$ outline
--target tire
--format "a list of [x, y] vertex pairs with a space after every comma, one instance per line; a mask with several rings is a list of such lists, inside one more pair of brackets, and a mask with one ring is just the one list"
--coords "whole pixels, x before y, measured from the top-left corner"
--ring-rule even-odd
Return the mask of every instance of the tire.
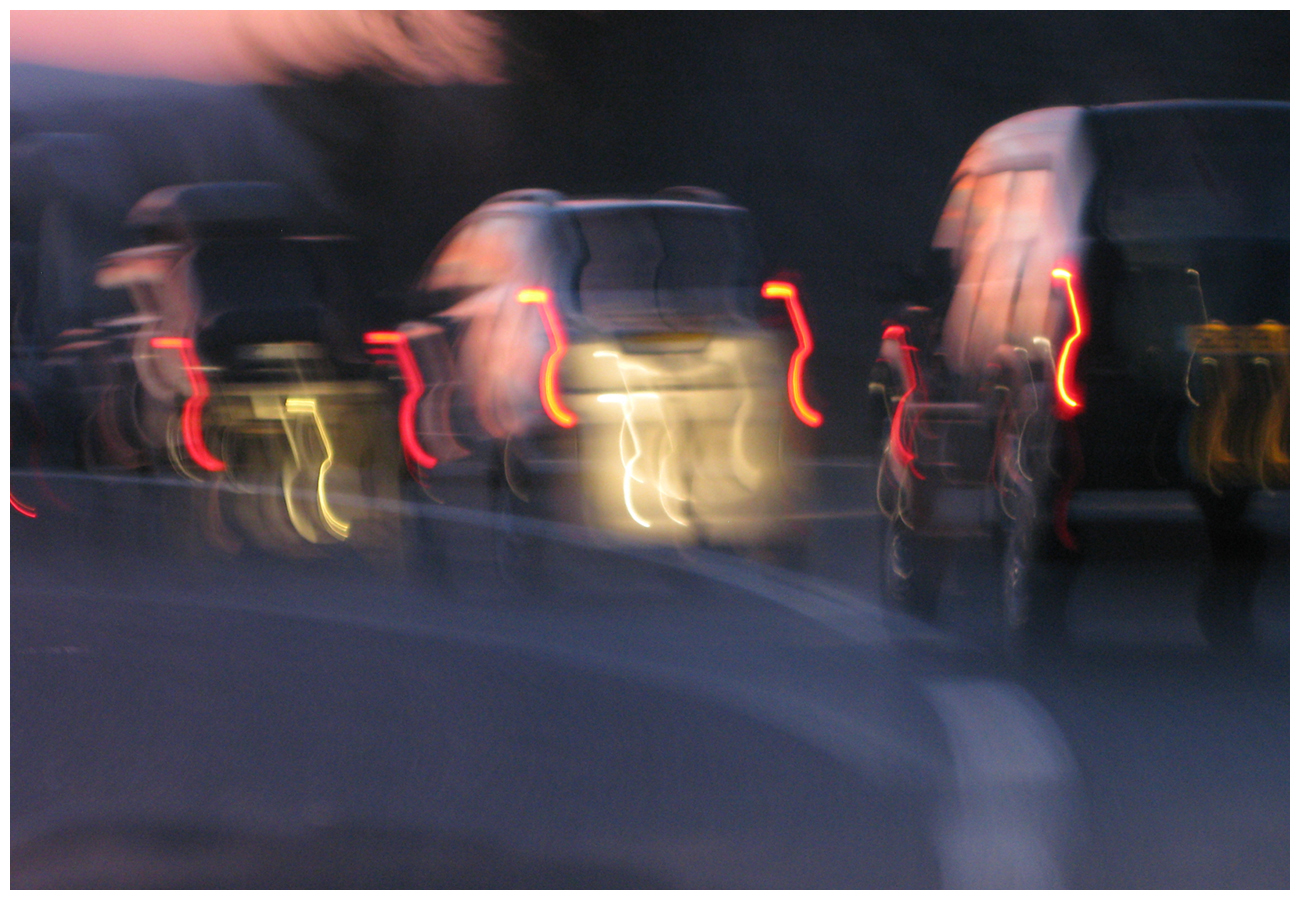
[[98, 401], [88, 417], [83, 434], [83, 456], [87, 469], [94, 471], [127, 471], [144, 469], [148, 464], [148, 458], [135, 443], [128, 439], [129, 413], [124, 408], [129, 401], [123, 394], [128, 389], [115, 384], [108, 384], [101, 390]]
[[1217, 651], [1240, 653], [1250, 651], [1254, 644], [1252, 619], [1254, 590], [1262, 571], [1266, 553], [1264, 538], [1244, 520], [1252, 495], [1248, 489], [1228, 489], [1218, 494], [1203, 486], [1197, 486], [1192, 492], [1203, 513], [1211, 551], [1209, 563], [1198, 594], [1196, 610], [1197, 621], [1204, 638]]
[[1063, 544], [1055, 529], [1053, 503], [1063, 482], [1060, 473], [1061, 434], [1050, 419], [1039, 417], [1014, 431], [1000, 436], [998, 447], [999, 488], [1004, 516], [1002, 524], [1000, 598], [993, 617], [995, 642], [1012, 655], [1034, 649], [1057, 648], [1066, 641], [1068, 591], [1077, 565], [1077, 553]]
[[543, 484], [528, 470], [507, 441], [499, 451], [500, 464], [490, 477], [493, 508], [496, 520], [493, 537], [497, 573], [504, 584], [519, 596], [532, 596], [546, 588], [546, 541], [537, 535], [535, 514], [542, 504]]
[[383, 407], [372, 410], [349, 410], [340, 422], [331, 423], [337, 434], [335, 452], [339, 454], [339, 465], [355, 472], [349, 477], [356, 494], [345, 507], [351, 529], [343, 543], [377, 570], [387, 572], [404, 571], [415, 549], [410, 540], [408, 514], [402, 505], [403, 456], [398, 441], [395, 418]]
[[915, 526], [923, 519], [928, 495], [909, 477], [909, 484], [900, 484], [893, 474], [889, 461], [890, 426], [887, 421], [881, 428], [882, 437], [876, 484], [876, 497], [884, 520], [879, 561], [882, 599], [886, 607], [933, 622], [937, 616], [939, 598], [948, 558], [948, 541], [919, 534]]
[[239, 449], [234, 457], [239, 463], [232, 474], [229, 462], [226, 476], [217, 481], [235, 485], [232, 491], [221, 491], [223, 502], [223, 516], [247, 546], [251, 545], [270, 555], [297, 558], [319, 556], [319, 550], [303, 536], [291, 515], [284, 482], [284, 461], [292, 455], [287, 440], [281, 435], [241, 435], [233, 438]]
[[947, 565], [948, 547], [944, 539], [919, 535], [896, 515], [886, 518], [883, 533], [881, 561], [882, 595], [888, 607], [931, 622], [937, 618], [939, 597]]

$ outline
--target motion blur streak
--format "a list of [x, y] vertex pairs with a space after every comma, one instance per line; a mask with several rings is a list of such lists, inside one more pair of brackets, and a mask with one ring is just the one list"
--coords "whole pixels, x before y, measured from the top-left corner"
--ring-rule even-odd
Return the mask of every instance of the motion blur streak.
[[[624, 468], [623, 489], [624, 502], [629, 516], [639, 525], [644, 528], [651, 528], [651, 523], [637, 513], [632, 496], [632, 481], [644, 484], [645, 480], [636, 474], [637, 465], [642, 455], [642, 450], [631, 409], [636, 399], [635, 395], [600, 395], [597, 399], [599, 403], [619, 403], [623, 417], [619, 441], [620, 461]], [[626, 437], [632, 441], [633, 452], [629, 454], [626, 450]], [[645, 397], [658, 401], [658, 394], [644, 394]], [[658, 486], [662, 496], [662, 485]]]
[[555, 310], [550, 292], [540, 288], [521, 289], [517, 298], [521, 304], [539, 304], [550, 346], [539, 376], [539, 387], [542, 403], [546, 413], [551, 420], [562, 427], [569, 428], [576, 424], [578, 418], [562, 403], [558, 381], [559, 367], [568, 348], [567, 336]]
[[883, 336], [884, 341], [896, 341], [899, 347], [906, 381], [905, 389], [891, 422], [891, 454], [895, 454], [901, 463], [909, 469], [914, 476], [924, 481], [924, 476], [919, 473], [914, 466], [915, 454], [903, 439], [902, 432], [902, 423], [907, 402], [917, 387], [918, 382], [914, 358], [915, 348], [907, 343], [906, 329], [902, 326], [894, 325], [886, 329]]
[[1066, 288], [1072, 320], [1072, 331], [1063, 344], [1056, 372], [1056, 384], [1060, 410], [1060, 418], [1068, 419], [1082, 411], [1082, 397], [1073, 375], [1078, 353], [1078, 344], [1087, 334], [1086, 316], [1081, 300], [1077, 297], [1073, 284], [1073, 273], [1070, 268], [1059, 267], [1052, 270], [1052, 276], [1063, 280]]
[[[691, 405], [672, 395], [644, 386], [670, 384], [675, 377], [694, 383], [708, 377], [702, 370], [674, 369], [626, 359], [620, 352], [601, 350], [593, 352], [593, 358], [614, 360], [623, 383], [624, 392], [597, 394], [596, 403], [619, 406], [621, 417], [617, 444], [622, 473], [622, 498], [629, 517], [644, 529], [656, 528], [645, 506], [656, 501], [669, 521], [685, 529], [705, 520], [718, 527], [722, 522], [708, 513], [710, 491], [717, 491], [720, 484], [732, 480], [750, 497], [762, 491], [769, 474], [748, 458], [746, 434], [754, 424], [756, 402], [737, 359], [733, 359], [722, 380], [734, 385], [734, 394], [725, 401]], [[706, 446], [693, 436], [699, 426], [730, 420], [726, 442], [720, 435]], [[643, 500], [639, 512], [634, 499], [635, 484], [645, 486], [654, 500]]]
[[402, 445], [408, 459], [424, 469], [432, 469], [438, 464], [437, 458], [427, 453], [419, 442], [416, 426], [416, 414], [418, 405], [425, 392], [425, 385], [405, 334], [398, 332], [369, 332], [364, 336], [365, 343], [391, 346], [407, 389], [399, 411], [399, 431]]
[[35, 509], [27, 506], [16, 499], [11, 492], [10, 498], [11, 506], [17, 511], [25, 516], [32, 518], [37, 518], [37, 513]]
[[823, 421], [822, 415], [808, 404], [804, 394], [803, 376], [805, 363], [813, 348], [812, 336], [798, 298], [797, 290], [791, 283], [771, 281], [763, 284], [762, 293], [766, 299], [784, 301], [797, 336], [798, 346], [791, 359], [788, 376], [788, 389], [791, 406], [798, 418], [809, 427], [819, 427]]
[[[326, 490], [326, 479], [334, 461], [334, 451], [315, 399], [309, 398], [286, 398], [284, 408], [286, 413], [306, 414], [312, 418], [325, 450], [325, 459], [321, 462], [317, 479], [317, 497], [322, 518], [327, 528], [339, 539], [346, 539], [350, 529], [350, 525], [338, 518], [330, 508]], [[293, 450], [296, 461], [299, 456], [298, 447], [294, 444]], [[286, 432], [292, 441], [292, 430], [286, 428]], [[293, 508], [292, 503], [289, 508], [293, 516]]]
[[190, 339], [179, 337], [155, 337], [150, 340], [150, 345], [156, 349], [176, 349], [180, 355], [191, 386], [191, 396], [186, 400], [182, 412], [182, 435], [187, 450], [193, 461], [208, 472], [221, 472], [225, 470], [224, 463], [210, 454], [203, 441], [202, 432], [202, 422], [203, 408], [209, 396], [208, 385]]
[[304, 74], [329, 79], [350, 71], [372, 71], [414, 84], [500, 83], [503, 64], [500, 29], [490, 19], [472, 12], [437, 10], [28, 10], [10, 12], [11, 62], [32, 62], [81, 70], [216, 83], [286, 83]]

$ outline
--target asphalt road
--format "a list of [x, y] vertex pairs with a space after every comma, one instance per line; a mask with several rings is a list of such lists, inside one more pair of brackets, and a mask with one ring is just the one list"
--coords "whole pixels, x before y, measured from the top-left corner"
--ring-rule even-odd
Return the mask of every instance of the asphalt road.
[[[1265, 549], [1253, 584], [1231, 585], [1252, 595], [1254, 646], [1246, 656], [1212, 650], [1197, 625], [1196, 600], [1211, 572], [1209, 544], [1193, 501], [1178, 491], [1145, 495], [1097, 492], [1076, 497], [1071, 516], [1085, 556], [1068, 594], [1067, 642], [1049, 654], [1012, 664], [993, 659], [992, 668], [1036, 698], [1063, 733], [1078, 765], [1086, 803], [1087, 851], [1072, 887], [1244, 888], [1289, 885], [1289, 705], [1290, 493], [1257, 497], [1246, 520]], [[822, 473], [821, 519], [810, 565], [826, 577], [870, 595], [880, 580], [875, 552], [880, 520], [849, 500], [866, 492], [869, 472], [850, 462]], [[987, 547], [976, 538], [959, 547], [943, 585], [937, 625], [963, 646], [991, 647], [997, 572]]]
[[193, 524], [193, 491], [179, 483], [14, 474], [14, 491], [38, 507], [38, 519], [11, 514], [11, 809], [13, 885], [85, 884], [805, 887], [1286, 887], [1289, 882], [1289, 498], [1270, 497], [1251, 513], [1269, 548], [1255, 591], [1255, 655], [1215, 654], [1197, 633], [1191, 604], [1205, 566], [1191, 508], [1170, 497], [1130, 508], [1118, 527], [1100, 497], [1082, 518], [1091, 554], [1073, 586], [1069, 645], [1050, 658], [1009, 661], [984, 649], [991, 574], [976, 541], [951, 566], [935, 628], [881, 610], [866, 470], [852, 462], [818, 468], [819, 495], [803, 516], [811, 541], [801, 570], [792, 571], [718, 552], [639, 549], [532, 522], [503, 522], [472, 502], [406, 505], [406, 556], [375, 559], [340, 553], [296, 560], [248, 550], [231, 557], [204, 544]]

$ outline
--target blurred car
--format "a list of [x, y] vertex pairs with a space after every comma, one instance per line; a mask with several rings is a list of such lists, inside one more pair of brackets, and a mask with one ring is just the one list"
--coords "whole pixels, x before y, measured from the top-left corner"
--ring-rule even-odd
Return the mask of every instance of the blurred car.
[[291, 235], [298, 201], [285, 187], [271, 183], [220, 183], [166, 187], [146, 195], [131, 209], [126, 223], [142, 236], [143, 245], [106, 256], [94, 277], [99, 288], [127, 290], [135, 313], [106, 321], [61, 351], [80, 351], [85, 365], [97, 363], [90, 385], [105, 396], [88, 426], [108, 462], [125, 466], [162, 457], [184, 474], [213, 484], [210, 538], [233, 547], [247, 537], [268, 548], [284, 550], [343, 542], [380, 548], [392, 538], [383, 513], [361, 498], [396, 498], [402, 461], [395, 435], [395, 405], [389, 376], [366, 351], [361, 335], [375, 324], [345, 261], [346, 241]]
[[[1008, 639], [1061, 626], [1062, 602], [1077, 544], [1066, 517], [1074, 490], [1189, 488], [1205, 513], [1216, 556], [1239, 549], [1234, 530], [1253, 492], [1289, 487], [1289, 106], [1285, 103], [1180, 101], [1032, 111], [985, 131], [965, 155], [954, 176], [934, 237], [932, 261], [948, 283], [929, 304], [910, 307], [887, 324], [872, 381], [882, 448], [877, 497], [888, 519], [883, 570], [887, 596], [915, 612], [933, 616], [952, 537], [993, 527], [1004, 536], [1002, 626]], [[1211, 639], [1239, 639], [1249, 623], [1245, 600], [1225, 594], [1203, 597], [1202, 625]]]
[[424, 383], [439, 384], [454, 370], [455, 399], [441, 401], [444, 412], [403, 428], [433, 461], [438, 455], [426, 442], [450, 428], [470, 448], [489, 448], [507, 506], [529, 508], [631, 537], [666, 543], [791, 544], [796, 536], [783, 519], [800, 487], [790, 459], [803, 452], [808, 430], [822, 421], [804, 394], [803, 367], [813, 345], [794, 284], [760, 281], [757, 249], [748, 212], [710, 191], [681, 187], [647, 199], [571, 199], [553, 191], [525, 190], [495, 196], [461, 222], [434, 252], [418, 285], [426, 315], [401, 329], [426, 362]]

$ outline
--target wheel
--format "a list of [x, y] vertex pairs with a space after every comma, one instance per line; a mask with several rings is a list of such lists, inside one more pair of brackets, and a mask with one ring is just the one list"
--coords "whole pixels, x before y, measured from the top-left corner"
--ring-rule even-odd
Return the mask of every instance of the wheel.
[[495, 515], [494, 542], [496, 569], [501, 580], [516, 593], [530, 595], [546, 587], [546, 541], [537, 534], [536, 512], [541, 506], [543, 486], [518, 456], [516, 452], [507, 441], [498, 454], [499, 465], [491, 476], [493, 511]]
[[1038, 646], [1055, 646], [1063, 643], [1066, 635], [1066, 602], [1078, 555], [1062, 541], [1053, 505], [1062, 487], [1061, 465], [1057, 464], [1063, 441], [1051, 418], [1036, 416], [998, 435], [998, 486], [1003, 516], [1001, 527], [1001, 596], [994, 615], [994, 632], [1003, 649], [1015, 653]]
[[90, 414], [83, 434], [84, 452], [87, 468], [94, 471], [105, 470], [115, 471], [143, 469], [149, 465], [149, 458], [137, 441], [132, 441], [133, 411], [129, 408], [132, 400], [126, 393], [134, 388], [109, 383], [101, 392], [99, 400]]
[[909, 474], [903, 483], [896, 477], [890, 463], [890, 428], [887, 423], [880, 429], [883, 435], [877, 475], [876, 494], [883, 518], [880, 564], [882, 600], [887, 607], [933, 622], [936, 615], [949, 549], [947, 540], [918, 533], [916, 526], [924, 521], [929, 498], [928, 490]]
[[299, 510], [290, 506], [284, 482], [284, 464], [292, 452], [283, 434], [238, 434], [230, 437], [230, 454], [222, 454], [228, 461], [228, 468], [219, 482], [231, 487], [221, 491], [223, 519], [235, 528], [236, 533], [266, 553], [294, 558], [316, 555], [315, 547], [301, 534], [302, 520], [293, 521]]
[[406, 512], [402, 505], [403, 459], [395, 416], [381, 403], [368, 408], [350, 406], [334, 411], [328, 422], [333, 459], [325, 479], [332, 513], [347, 524], [341, 543], [379, 571], [392, 572], [405, 570], [412, 550]]
[[881, 564], [883, 597], [887, 606], [932, 622], [937, 614], [939, 597], [946, 568], [948, 552], [947, 542], [943, 539], [919, 535], [903, 521], [901, 516], [896, 515], [885, 519]]
[[1262, 571], [1266, 553], [1264, 538], [1244, 520], [1252, 494], [1248, 489], [1227, 489], [1218, 493], [1199, 485], [1193, 493], [1204, 515], [1211, 553], [1209, 564], [1198, 595], [1196, 611], [1198, 624], [1205, 639], [1216, 650], [1234, 652], [1249, 651], [1253, 645], [1252, 615], [1254, 590]]

